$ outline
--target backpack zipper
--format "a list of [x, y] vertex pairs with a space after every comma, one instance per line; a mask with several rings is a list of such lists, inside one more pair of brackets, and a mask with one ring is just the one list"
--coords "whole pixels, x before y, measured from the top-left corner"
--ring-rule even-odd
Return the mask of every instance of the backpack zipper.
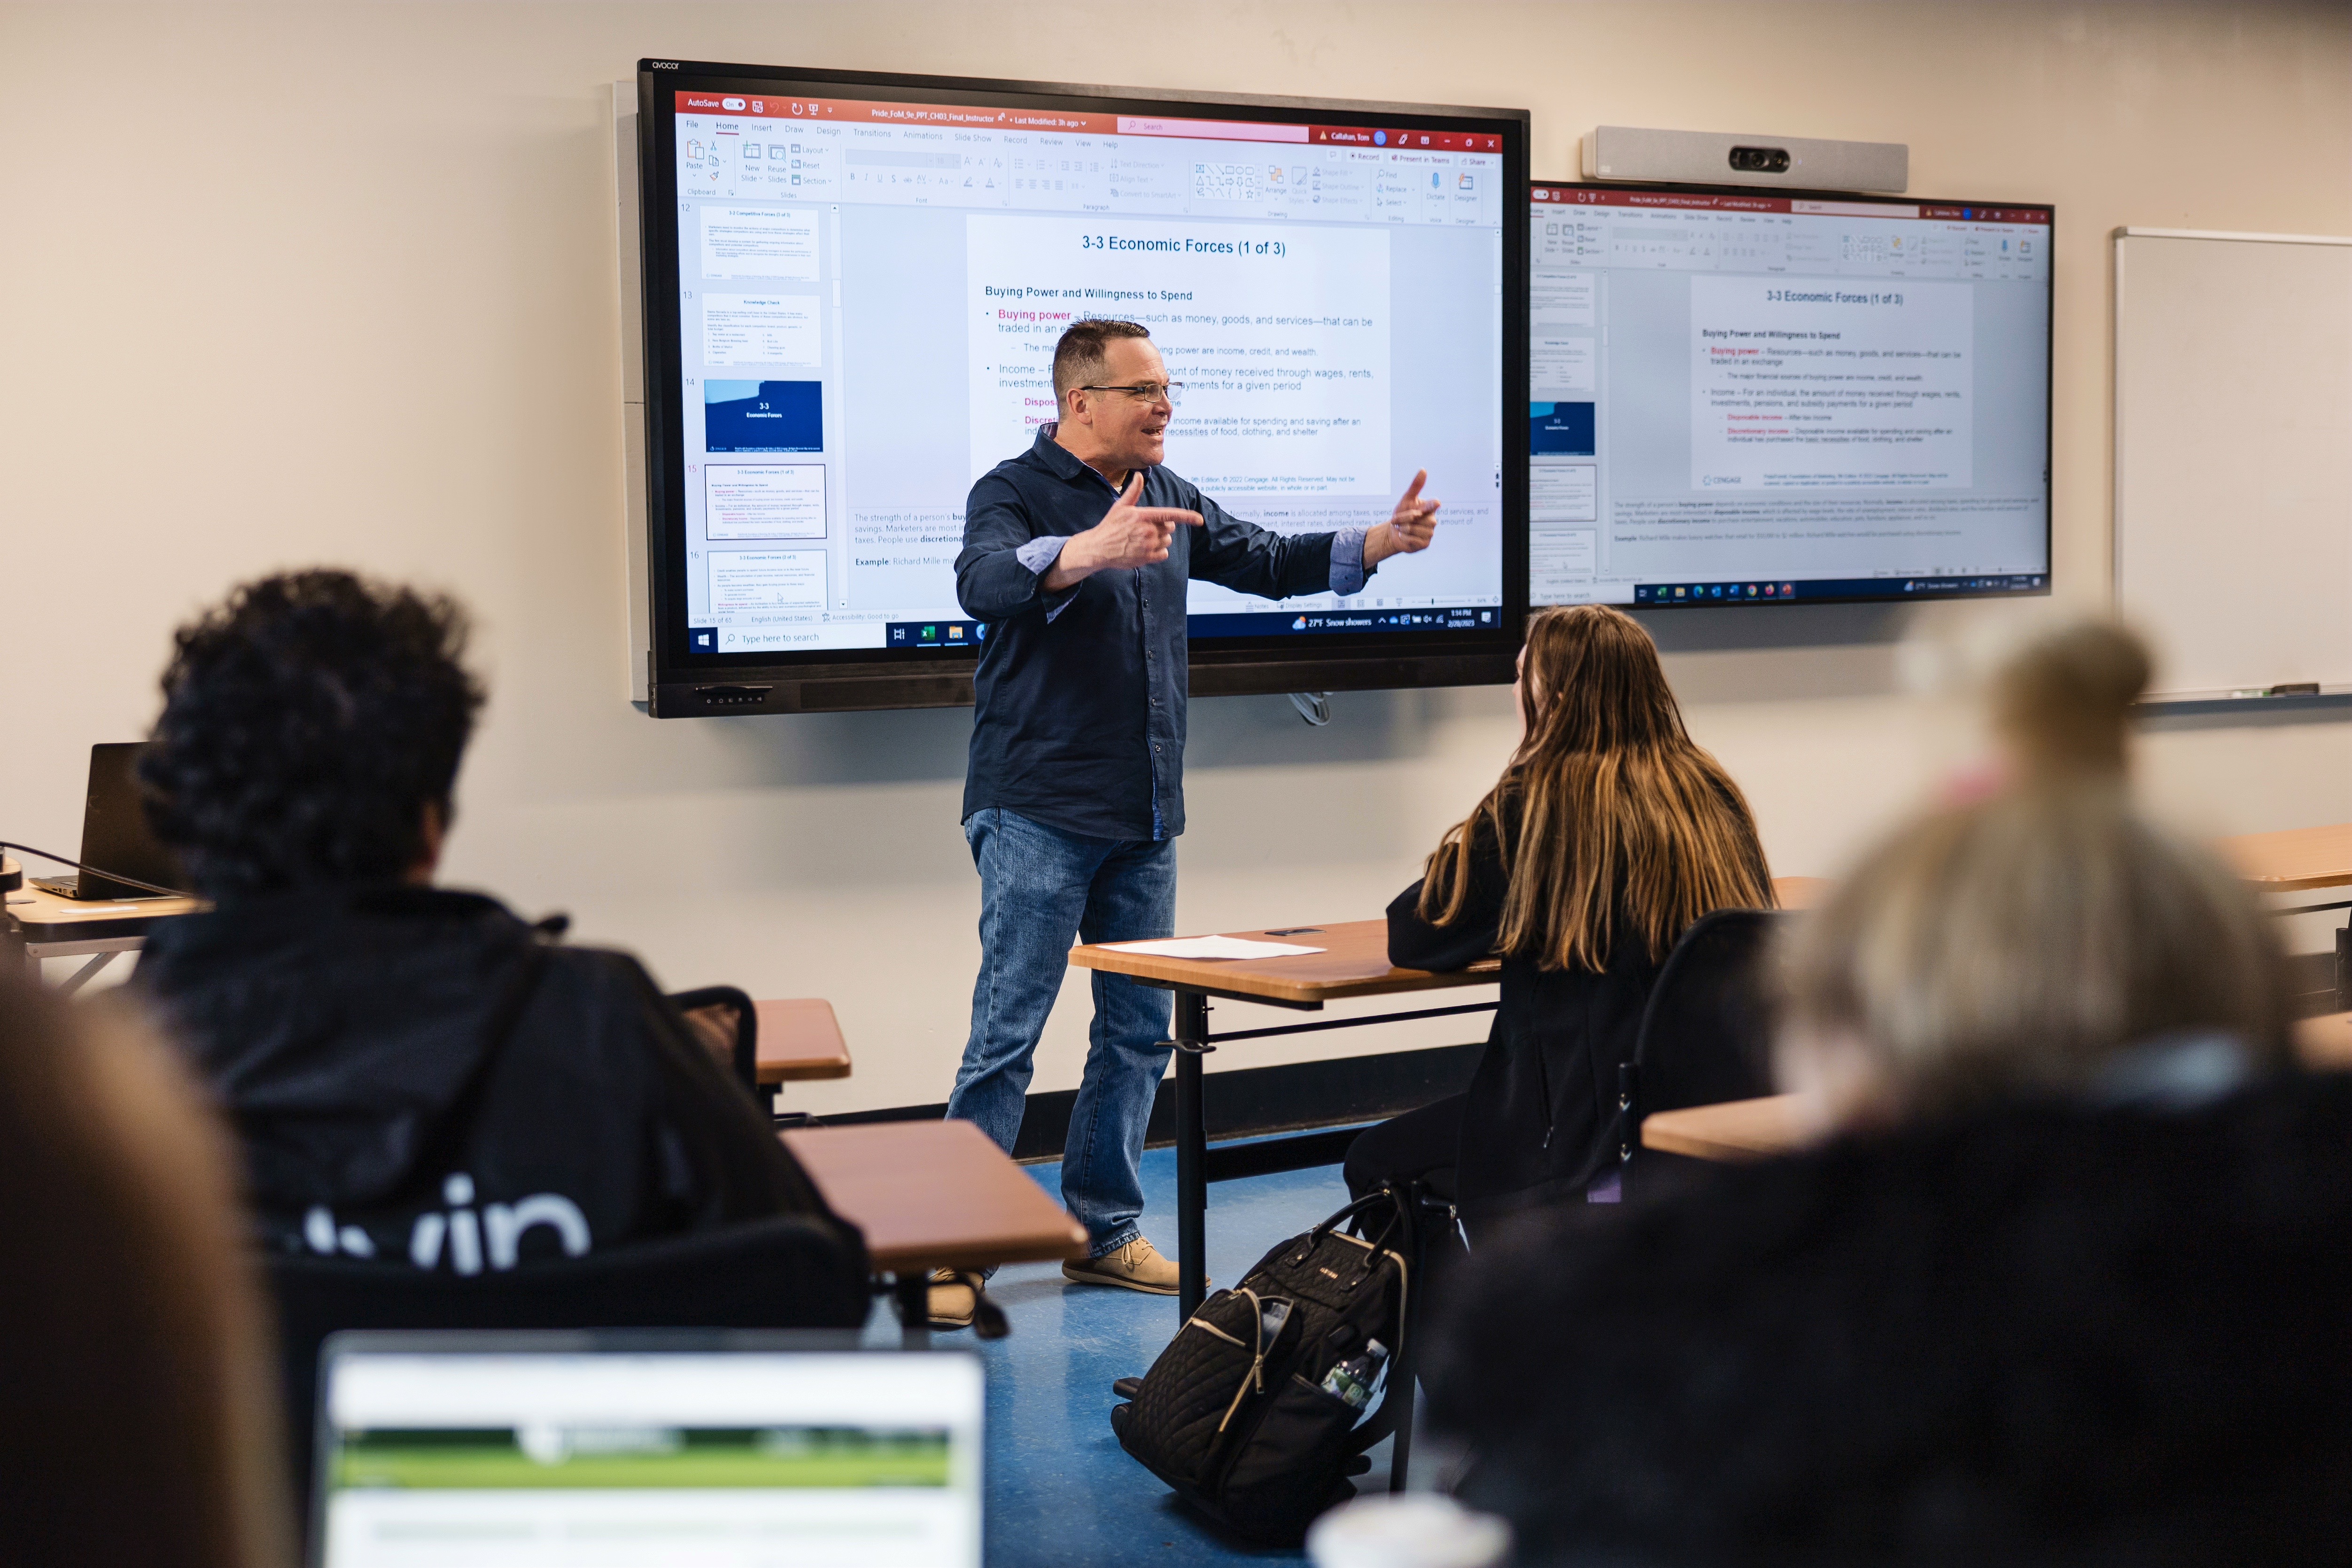
[[[1221, 1434], [1225, 1431], [1244, 1395], [1255, 1387], [1262, 1392], [1264, 1349], [1255, 1350], [1250, 1372], [1241, 1382], [1216, 1429]], [[1235, 1336], [1198, 1317], [1187, 1321], [1186, 1328], [1197, 1327], [1238, 1348], [1252, 1349]], [[1244, 1290], [1239, 1294], [1249, 1295], [1254, 1304], [1256, 1299], [1253, 1293]], [[1261, 1321], [1259, 1333], [1263, 1332]]]
[[[1263, 1368], [1266, 1352], [1264, 1331], [1263, 1305], [1254, 1291], [1243, 1288], [1236, 1293], [1248, 1299], [1251, 1304], [1255, 1345], [1249, 1373], [1237, 1386], [1235, 1393], [1215, 1430], [1221, 1434], [1224, 1432], [1245, 1394], [1255, 1390], [1260, 1393], [1264, 1391]], [[1204, 1323], [1221, 1337], [1228, 1340], [1238, 1347], [1242, 1342], [1236, 1338]]]

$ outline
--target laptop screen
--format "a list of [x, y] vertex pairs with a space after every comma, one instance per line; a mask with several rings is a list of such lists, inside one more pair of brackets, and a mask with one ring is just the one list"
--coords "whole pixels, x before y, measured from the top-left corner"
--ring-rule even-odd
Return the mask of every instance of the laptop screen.
[[977, 1568], [982, 1557], [981, 1464], [984, 1384], [978, 1358], [961, 1353], [740, 1349], [654, 1352], [584, 1347], [577, 1335], [562, 1351], [399, 1349], [393, 1336], [369, 1336], [384, 1348], [330, 1344], [323, 1381], [316, 1560], [331, 1568], [748, 1568], [752, 1563]]
[[97, 873], [112, 872], [162, 887], [185, 889], [190, 885], [173, 853], [155, 837], [146, 817], [136, 773], [142, 742], [95, 743], [91, 751], [80, 859], [99, 871], [83, 873], [79, 896], [89, 900], [157, 897], [152, 891]]

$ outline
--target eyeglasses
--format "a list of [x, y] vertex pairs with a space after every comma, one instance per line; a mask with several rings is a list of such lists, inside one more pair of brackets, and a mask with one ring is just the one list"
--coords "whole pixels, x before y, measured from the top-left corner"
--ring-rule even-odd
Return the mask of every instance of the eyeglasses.
[[1122, 392], [1143, 403], [1166, 403], [1171, 409], [1180, 402], [1183, 390], [1183, 383], [1171, 382], [1164, 384], [1150, 383], [1127, 385], [1084, 385], [1081, 390]]

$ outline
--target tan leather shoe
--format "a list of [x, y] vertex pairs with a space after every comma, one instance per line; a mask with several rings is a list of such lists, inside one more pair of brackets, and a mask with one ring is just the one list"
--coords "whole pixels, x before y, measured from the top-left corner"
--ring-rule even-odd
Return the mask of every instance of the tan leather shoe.
[[928, 1319], [929, 1327], [936, 1330], [951, 1330], [972, 1326], [977, 1308], [976, 1291], [952, 1270], [940, 1268], [931, 1273], [928, 1289]]
[[1179, 1292], [1179, 1265], [1159, 1254], [1148, 1239], [1140, 1236], [1113, 1252], [1084, 1261], [1066, 1261], [1062, 1267], [1066, 1279], [1076, 1283], [1114, 1286], [1151, 1294], [1171, 1295]]

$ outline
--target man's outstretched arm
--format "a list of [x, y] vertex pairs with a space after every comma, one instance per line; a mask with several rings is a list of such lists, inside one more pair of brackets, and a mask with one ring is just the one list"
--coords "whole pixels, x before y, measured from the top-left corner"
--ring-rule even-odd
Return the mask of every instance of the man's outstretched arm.
[[1426, 479], [1426, 469], [1417, 473], [1389, 520], [1370, 529], [1349, 528], [1331, 532], [1285, 537], [1234, 518], [1205, 500], [1206, 534], [1193, 548], [1191, 575], [1244, 592], [1273, 599], [1328, 592], [1344, 596], [1360, 592], [1371, 570], [1389, 556], [1425, 550], [1433, 537], [1433, 518], [1442, 503], [1420, 495]]

